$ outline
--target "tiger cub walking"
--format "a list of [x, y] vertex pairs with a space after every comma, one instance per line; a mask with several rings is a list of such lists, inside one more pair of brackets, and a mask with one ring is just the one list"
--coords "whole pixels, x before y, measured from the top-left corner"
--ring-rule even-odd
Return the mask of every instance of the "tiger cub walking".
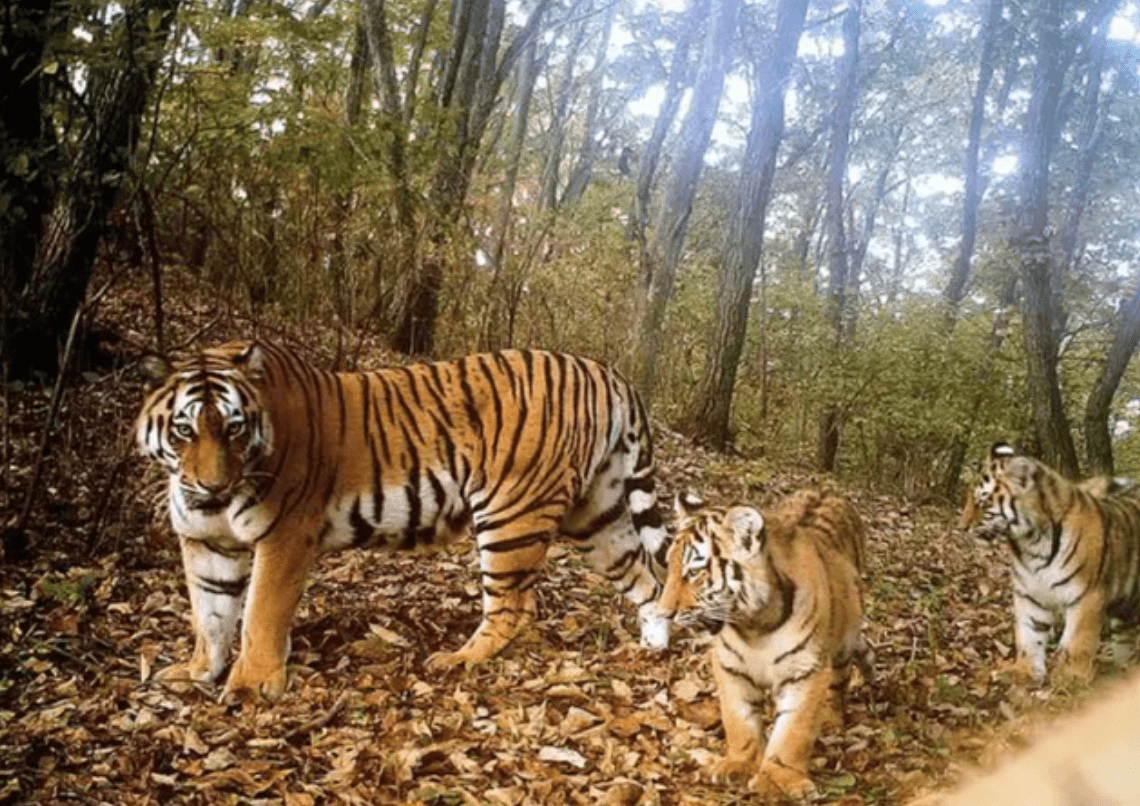
[[1075, 484], [1035, 459], [1017, 455], [1009, 444], [995, 443], [984, 463], [980, 481], [967, 499], [959, 526], [972, 526], [974, 536], [990, 541], [1004, 537], [1010, 548], [1017, 656], [1012, 669], [1017, 676], [1039, 683], [1045, 681], [1047, 646], [1056, 627], [1061, 627], [1055, 680], [1091, 681], [1102, 629], [1107, 626], [1111, 634], [1114, 660], [1123, 666], [1132, 648], [1126, 629], [1140, 622], [1140, 487], [1121, 485], [1114, 479], [1094, 478]]
[[[808, 797], [816, 791], [807, 771], [812, 749], [821, 727], [841, 725], [850, 664], [855, 659], [869, 677], [870, 665], [862, 634], [861, 575], [864, 565], [864, 527], [858, 513], [844, 497], [805, 489], [786, 498], [766, 518], [751, 506], [709, 507], [693, 495], [677, 499], [678, 529], [668, 554], [666, 586], [659, 603], [663, 615], [681, 624], [698, 626], [715, 636], [710, 653], [727, 745], [725, 757], [712, 768], [714, 779], [751, 775], [749, 786], [770, 797]], [[775, 701], [775, 720], [765, 749], [760, 726], [764, 689], [769, 689]]]
[[171, 368], [165, 382], [147, 398], [137, 422], [137, 439], [143, 451], [169, 471], [169, 515], [181, 545], [197, 643], [189, 663], [165, 671], [169, 679], [215, 680], [223, 671], [240, 616], [241, 646], [226, 683], [225, 694], [248, 690], [276, 697], [285, 689], [290, 624], [316, 553], [355, 545], [406, 548], [443, 544], [473, 531], [482, 573], [483, 622], [462, 648], [430, 657], [429, 666], [442, 667], [484, 660], [501, 650], [535, 613], [535, 586], [550, 542], [559, 532], [577, 541], [591, 563], [639, 608], [643, 645], [666, 646], [670, 627], [654, 605], [662, 586], [667, 538], [657, 507], [649, 424], [639, 395], [616, 372], [597, 362], [564, 354], [536, 351], [507, 351], [372, 372], [336, 373], [317, 370], [286, 349], [259, 342], [239, 342], [216, 347]]

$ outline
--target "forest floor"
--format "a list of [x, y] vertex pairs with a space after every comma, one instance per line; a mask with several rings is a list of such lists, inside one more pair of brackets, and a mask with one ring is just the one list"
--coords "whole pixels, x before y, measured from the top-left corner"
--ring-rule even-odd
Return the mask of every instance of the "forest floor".
[[[723, 750], [715, 689], [699, 639], [680, 631], [668, 652], [640, 650], [634, 610], [564, 548], [554, 551], [539, 589], [539, 620], [497, 658], [465, 671], [429, 674], [424, 661], [433, 651], [458, 648], [479, 622], [480, 605], [473, 550], [466, 543], [446, 553], [403, 555], [350, 551], [321, 558], [294, 622], [290, 686], [276, 704], [220, 705], [213, 685], [176, 691], [154, 680], [155, 670], [188, 657], [192, 646], [178, 548], [161, 512], [161, 478], [134, 453], [129, 432], [143, 392], [135, 368], [146, 330], [144, 289], [124, 289], [105, 300], [98, 324], [123, 336], [119, 369], [89, 369], [64, 396], [25, 535], [5, 532], [7, 556], [0, 564], [0, 804], [406, 804], [740, 804], [758, 801], [740, 786], [710, 784], [702, 773]], [[1005, 557], [1000, 547], [982, 546], [954, 528], [955, 511], [864, 489], [854, 479], [828, 480], [852, 497], [869, 527], [866, 613], [876, 675], [852, 689], [846, 729], [826, 733], [817, 744], [812, 771], [827, 804], [897, 804], [952, 784], [973, 765], [987, 766], [1041, 732], [1049, 715], [1075, 707], [1088, 692], [1021, 691], [993, 671], [1011, 651], [1012, 629]], [[744, 500], [762, 507], [815, 480], [801, 469], [703, 452], [673, 433], [657, 430], [662, 501], [685, 489], [699, 490], [712, 502]], [[6, 465], [0, 488], [6, 526], [21, 511], [46, 421], [52, 389], [28, 383], [4, 389]], [[250, 333], [253, 326], [219, 309], [208, 293], [193, 288], [168, 290], [171, 343], [199, 336], [208, 343]], [[332, 343], [329, 334], [291, 334], [294, 344]]]

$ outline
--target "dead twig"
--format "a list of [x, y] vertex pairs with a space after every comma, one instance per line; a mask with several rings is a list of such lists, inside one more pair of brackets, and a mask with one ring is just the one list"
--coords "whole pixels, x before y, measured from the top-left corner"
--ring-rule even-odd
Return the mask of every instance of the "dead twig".
[[344, 691], [326, 712], [289, 730], [282, 738], [287, 741], [320, 729], [328, 725], [345, 706], [349, 697], [349, 691]]

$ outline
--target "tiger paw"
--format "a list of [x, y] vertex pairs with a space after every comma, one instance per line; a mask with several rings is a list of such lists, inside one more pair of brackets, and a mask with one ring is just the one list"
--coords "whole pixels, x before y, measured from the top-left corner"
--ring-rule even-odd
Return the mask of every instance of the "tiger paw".
[[1076, 689], [1088, 686], [1092, 681], [1095, 674], [1092, 659], [1078, 660], [1067, 658], [1061, 660], [1051, 674], [1050, 679], [1054, 687], [1066, 689]]
[[746, 779], [756, 768], [756, 762], [754, 758], [742, 758], [738, 757], [732, 758], [724, 757], [713, 764], [709, 772], [709, 776], [715, 783], [726, 783], [734, 779]]
[[749, 788], [760, 793], [764, 799], [777, 801], [784, 800], [793, 800], [799, 802], [810, 801], [816, 797], [817, 789], [809, 777], [801, 771], [766, 759], [759, 773], [749, 781]]
[[251, 669], [239, 659], [232, 668], [221, 696], [222, 702], [234, 702], [251, 696], [255, 699], [261, 697], [268, 699], [276, 699], [283, 694], [287, 684], [287, 668], [283, 665], [265, 672], [257, 672]]
[[462, 649], [455, 652], [436, 652], [429, 656], [425, 663], [425, 668], [429, 671], [439, 673], [461, 666], [469, 666], [481, 659], [472, 658]]
[[1043, 673], [1039, 673], [1026, 658], [1022, 657], [1013, 661], [1009, 661], [999, 664], [995, 672], [998, 677], [1006, 678], [1015, 684], [1023, 686], [1038, 685], [1043, 682], [1044, 677]]

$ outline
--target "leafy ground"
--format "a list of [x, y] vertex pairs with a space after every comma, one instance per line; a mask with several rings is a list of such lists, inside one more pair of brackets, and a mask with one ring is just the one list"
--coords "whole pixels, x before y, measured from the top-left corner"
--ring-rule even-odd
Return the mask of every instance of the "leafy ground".
[[[539, 621], [499, 657], [469, 671], [430, 675], [423, 666], [431, 651], [458, 647], [479, 622], [480, 608], [472, 551], [407, 556], [351, 552], [322, 558], [295, 621], [292, 680], [284, 700], [268, 706], [218, 704], [213, 686], [174, 691], [154, 681], [153, 671], [188, 655], [192, 647], [177, 547], [158, 510], [160, 479], [132, 454], [127, 433], [142, 392], [133, 371], [148, 324], [139, 320], [145, 292], [125, 288], [105, 303], [101, 323], [123, 335], [120, 369], [92, 369], [64, 397], [26, 534], [5, 533], [6, 561], [0, 564], [0, 803], [202, 803], [653, 804], [730, 804], [754, 802], [742, 789], [706, 783], [701, 772], [723, 748], [714, 689], [698, 639], [682, 634], [666, 654], [639, 650], [633, 611], [566, 551], [555, 552], [540, 590]], [[849, 701], [848, 728], [821, 737], [813, 774], [831, 804], [897, 804], [955, 781], [964, 767], [988, 763], [1035, 732], [1043, 714], [1072, 707], [1084, 693], [1015, 690], [991, 670], [1009, 652], [1012, 630], [1001, 550], [980, 546], [953, 529], [954, 513], [946, 507], [916, 505], [842, 481], [869, 524], [868, 637], [875, 649], [875, 680], [857, 684]], [[703, 453], [663, 430], [657, 434], [664, 494], [698, 488], [711, 500], [744, 499], [762, 506], [814, 480], [800, 471]], [[23, 506], [52, 391], [26, 383], [5, 389], [4, 471], [0, 499], [8, 525]], [[204, 334], [208, 343], [251, 330], [193, 287], [171, 292], [182, 304], [167, 314], [174, 341]], [[293, 334], [295, 341], [312, 345], [328, 334]]]

